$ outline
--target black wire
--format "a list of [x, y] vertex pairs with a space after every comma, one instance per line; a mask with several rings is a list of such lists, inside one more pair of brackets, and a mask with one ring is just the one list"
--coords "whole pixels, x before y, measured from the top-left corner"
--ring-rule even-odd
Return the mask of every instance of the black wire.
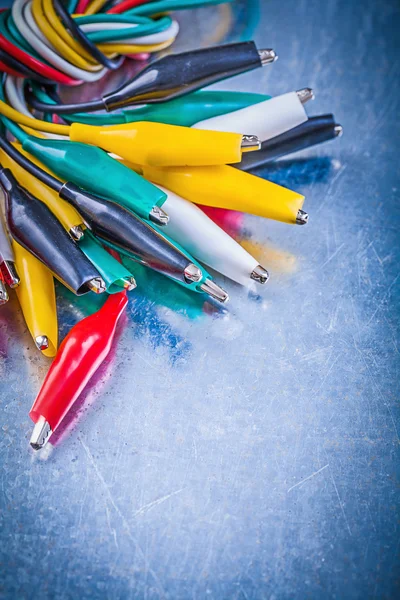
[[178, 54], [168, 55], [147, 65], [132, 78], [117, 89], [104, 95], [101, 99], [82, 104], [59, 104], [51, 105], [42, 102], [32, 97], [29, 102], [32, 107], [44, 112], [48, 112], [61, 115], [78, 112], [92, 112], [103, 109], [110, 111], [132, 105], [164, 102], [236, 75], [252, 70], [261, 66], [260, 55], [254, 42], [237, 42], [239, 43], [195, 50]]
[[12, 56], [1, 49], [0, 50], [0, 60], [6, 65], [12, 69], [20, 73], [26, 77], [33, 79], [42, 83], [50, 83], [50, 80], [42, 77], [18, 60]]
[[81, 43], [81, 44], [94, 59], [105, 67], [111, 70], [119, 69], [124, 59], [123, 55], [113, 60], [108, 58], [105, 54], [100, 51], [97, 47], [86, 35], [77, 24], [71, 16], [60, 0], [53, 0], [54, 9], [66, 28], [70, 31], [74, 38]]
[[20, 166], [49, 187], [59, 193], [63, 186], [63, 182], [54, 177], [39, 167], [27, 158], [20, 152], [4, 137], [0, 135], [0, 148]]
[[56, 103], [57, 104], [62, 104], [62, 101], [57, 91], [56, 85], [54, 84], [50, 84], [52, 85], [43, 85], [41, 86], [42, 88], [52, 101]]
[[70, 114], [80, 112], [93, 112], [99, 110], [104, 110], [105, 106], [102, 99], [95, 100], [85, 103], [63, 104], [51, 104], [42, 102], [38, 100], [31, 90], [29, 90], [26, 99], [31, 107], [42, 112], [48, 112], [60, 115], [65, 114]]

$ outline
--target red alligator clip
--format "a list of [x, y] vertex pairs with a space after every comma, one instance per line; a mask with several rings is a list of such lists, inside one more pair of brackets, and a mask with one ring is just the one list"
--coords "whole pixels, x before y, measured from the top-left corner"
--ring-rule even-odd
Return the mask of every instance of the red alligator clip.
[[124, 310], [128, 301], [126, 291], [111, 295], [100, 310], [84, 319], [75, 325], [63, 341], [51, 366], [29, 414], [35, 425], [30, 441], [31, 445], [36, 451], [44, 446], [96, 371], [105, 359], [110, 351], [118, 321]]

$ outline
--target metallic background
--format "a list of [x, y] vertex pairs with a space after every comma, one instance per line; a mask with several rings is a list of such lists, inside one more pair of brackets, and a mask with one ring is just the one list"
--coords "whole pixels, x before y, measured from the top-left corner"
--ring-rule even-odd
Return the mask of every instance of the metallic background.
[[[276, 48], [280, 58], [273, 66], [230, 81], [218, 87], [276, 94], [306, 86], [313, 86], [318, 99], [306, 107], [311, 115], [332, 111], [345, 130], [342, 139], [281, 161], [261, 174], [305, 193], [310, 220], [308, 227], [293, 227], [248, 216], [230, 221], [239, 239], [271, 270], [271, 281], [265, 288], [250, 291], [220, 279], [232, 296], [224, 312], [160, 278], [138, 270], [139, 289], [132, 296], [116, 350], [84, 396], [52, 450], [36, 455], [28, 447], [32, 424], [27, 414], [49, 364], [34, 348], [14, 301], [0, 311], [1, 467], [1, 598], [115, 599], [142, 598], [198, 599], [395, 598], [399, 578], [398, 431], [399, 338], [397, 309], [400, 294], [399, 177], [399, 120], [398, 1], [272, 0], [262, 3], [255, 38], [260, 46]], [[178, 48], [196, 45], [232, 17], [214, 8], [179, 16], [185, 24]], [[59, 290], [61, 335], [94, 307]], [[236, 38], [248, 21], [255, 2], [239, 4], [229, 26]]]

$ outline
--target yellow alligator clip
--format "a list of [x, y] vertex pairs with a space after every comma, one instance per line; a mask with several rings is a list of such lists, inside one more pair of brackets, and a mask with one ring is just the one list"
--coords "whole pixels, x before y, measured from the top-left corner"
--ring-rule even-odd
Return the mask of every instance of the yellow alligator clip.
[[175, 166], [222, 165], [240, 162], [242, 152], [260, 149], [260, 144], [257, 137], [231, 133], [201, 130], [184, 127], [152, 122], [136, 122], [118, 125], [106, 126], [94, 126], [77, 123], [71, 125], [69, 134], [72, 141], [88, 143], [99, 147], [125, 159], [142, 165], [159, 166]]
[[139, 167], [135, 164], [124, 162], [127, 166], [143, 174], [145, 178], [156, 184], [161, 185], [194, 203], [209, 206], [239, 211], [291, 224], [304, 224], [309, 216], [301, 210], [304, 202], [304, 196], [298, 193], [256, 176], [239, 170], [230, 166], [188, 167], [161, 168], [151, 167]]
[[58, 326], [55, 291], [53, 276], [46, 266], [28, 251], [14, 240], [12, 240], [12, 245], [15, 255], [15, 264], [20, 277], [20, 285], [15, 289], [24, 317], [25, 321], [37, 348], [47, 357], [54, 357], [57, 351], [58, 337]]

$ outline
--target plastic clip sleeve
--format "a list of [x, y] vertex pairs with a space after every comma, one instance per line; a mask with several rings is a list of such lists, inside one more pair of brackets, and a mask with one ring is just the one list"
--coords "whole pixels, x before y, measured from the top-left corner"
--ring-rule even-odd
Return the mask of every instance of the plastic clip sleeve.
[[[57, 193], [28, 172], [19, 165], [2, 150], [0, 150], [0, 160], [4, 167], [9, 168], [12, 172], [19, 184], [27, 190], [32, 195], [40, 199], [56, 217], [69, 233], [77, 228], [84, 229], [85, 225], [81, 215], [70, 205], [59, 197]], [[35, 158], [31, 156], [18, 144], [14, 142], [14, 145], [20, 152], [34, 163], [45, 170], [50, 171]]]
[[87, 317], [75, 325], [64, 339], [54, 360], [46, 376], [42, 386], [29, 414], [35, 424], [41, 417], [50, 429], [42, 440], [31, 440], [31, 444], [36, 449], [43, 446], [62, 420], [109, 353], [115, 334], [117, 324], [127, 304], [127, 297], [124, 291], [109, 297], [101, 309], [97, 312]]
[[76, 206], [89, 224], [95, 235], [102, 239], [108, 245], [156, 271], [169, 277], [175, 281], [198, 291], [205, 277], [209, 276], [205, 270], [201, 269], [201, 278], [196, 281], [186, 281], [185, 272], [191, 263], [197, 264], [195, 260], [179, 249], [163, 235], [154, 229], [152, 225], [143, 221], [122, 207], [114, 203], [87, 193], [68, 182], [62, 189], [62, 197]]
[[254, 42], [243, 42], [169, 55], [153, 63], [144, 69], [133, 79], [116, 90], [103, 97], [104, 107], [109, 111], [137, 104], [162, 102], [168, 99], [175, 98], [233, 76], [262, 66], [260, 55]]
[[21, 278], [20, 284], [16, 290], [19, 303], [27, 326], [37, 348], [47, 357], [55, 357], [58, 341], [58, 325], [56, 305], [56, 300], [53, 276], [46, 266], [22, 246], [13, 240], [12, 244], [15, 252], [16, 266]]
[[337, 127], [333, 114], [329, 114], [320, 116], [310, 117], [306, 122], [291, 130], [283, 134], [273, 138], [263, 143], [261, 149], [254, 153], [249, 153], [243, 156], [241, 162], [232, 166], [239, 168], [244, 171], [248, 171], [264, 165], [279, 158], [311, 147], [321, 143], [335, 139], [337, 136]]
[[259, 266], [258, 261], [254, 258], [238, 243], [229, 235], [209, 218], [200, 208], [172, 192], [163, 188], [168, 195], [166, 203], [171, 218], [165, 229], [166, 234], [185, 248], [202, 263], [242, 285], [248, 285], [255, 269]]
[[100, 147], [125, 159], [143, 165], [157, 166], [161, 167], [185, 165], [193, 166], [204, 165], [220, 165], [241, 162], [243, 138], [242, 134], [198, 130], [159, 123], [142, 122], [109, 126], [93, 126], [76, 123], [72, 124], [70, 130], [70, 140], [78, 142], [82, 142]]
[[78, 242], [79, 247], [95, 267], [100, 274], [105, 283], [108, 294], [114, 294], [119, 292], [123, 289], [133, 289], [136, 285], [135, 281], [130, 271], [129, 271], [109, 253], [93, 235], [90, 231], [86, 230], [84, 235]]
[[189, 168], [185, 167], [164, 169], [146, 167], [143, 171], [146, 178], [156, 184], [164, 186], [188, 200], [197, 204], [240, 211], [292, 224], [296, 224], [297, 215], [304, 202], [303, 195], [251, 174], [243, 172], [230, 166], [220, 166], [218, 167], [203, 167]]
[[77, 142], [29, 137], [23, 142], [23, 149], [33, 155], [64, 181], [68, 180], [92, 193], [109, 198], [134, 212], [143, 218], [148, 218], [154, 206], [161, 206], [165, 200], [165, 194], [152, 184], [111, 157], [103, 150], [95, 146]]
[[130, 110], [123, 111], [123, 115], [126, 122], [149, 121], [182, 126], [190, 127], [199, 122], [208, 119], [245, 108], [270, 99], [270, 96], [243, 92], [223, 91], [198, 91], [185, 96], [159, 104], [152, 104]]
[[268, 140], [294, 128], [305, 122], [308, 118], [305, 109], [296, 92], [291, 92], [270, 99], [266, 101], [226, 114], [198, 122], [193, 127], [197, 129], [220, 131], [226, 131], [238, 133], [247, 133], [257, 135], [261, 141]]
[[6, 194], [6, 211], [9, 230], [14, 239], [43, 262], [58, 279], [78, 296], [87, 292], [93, 287], [93, 282], [99, 285], [101, 292], [102, 281], [98, 272], [66, 232], [61, 224], [45, 204], [19, 186], [16, 180], [8, 169], [2, 169], [0, 173], [0, 183]]

